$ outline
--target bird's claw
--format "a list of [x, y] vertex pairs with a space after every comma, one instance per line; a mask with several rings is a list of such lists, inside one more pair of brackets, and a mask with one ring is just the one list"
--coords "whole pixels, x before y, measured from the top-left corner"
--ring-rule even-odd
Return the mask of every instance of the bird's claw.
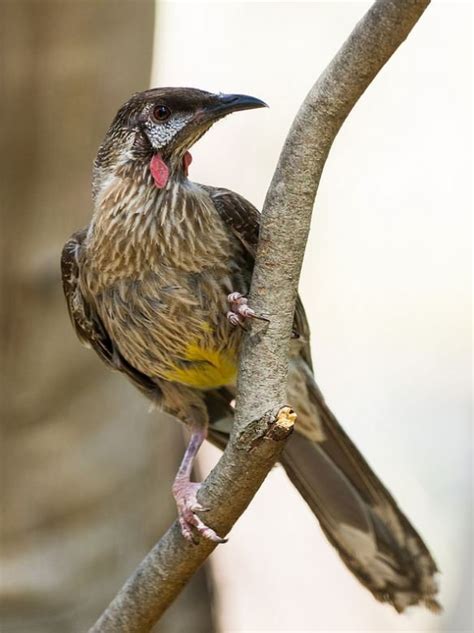
[[201, 484], [188, 482], [174, 484], [173, 491], [177, 507], [179, 523], [183, 537], [190, 542], [195, 543], [195, 532], [205, 538], [217, 543], [224, 543], [227, 539], [222, 538], [211, 528], [204, 523], [196, 513], [209, 511], [209, 508], [202, 506], [197, 499], [197, 493]]
[[234, 326], [238, 326], [243, 327], [244, 319], [251, 318], [269, 322], [269, 318], [259, 315], [257, 315], [253, 309], [248, 306], [248, 299], [236, 291], [228, 295], [227, 300], [230, 305], [231, 310], [227, 312], [226, 316], [229, 322]]

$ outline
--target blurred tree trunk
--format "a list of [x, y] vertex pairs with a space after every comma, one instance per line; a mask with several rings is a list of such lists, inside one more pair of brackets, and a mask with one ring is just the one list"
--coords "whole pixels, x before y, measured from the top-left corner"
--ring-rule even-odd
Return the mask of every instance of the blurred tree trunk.
[[[121, 377], [106, 370], [94, 354], [81, 348], [68, 321], [59, 278], [59, 255], [63, 243], [74, 230], [86, 224], [90, 216], [90, 171], [94, 154], [116, 109], [132, 92], [148, 86], [153, 44], [154, 9], [152, 0], [48, 1], [2, 0], [1, 5], [2, 110], [3, 148], [1, 153], [2, 195], [1, 329], [2, 355], [3, 484], [5, 504], [2, 518], [1, 557], [2, 632], [79, 632], [87, 629], [131, 571], [176, 515], [169, 488], [183, 448], [178, 425], [147, 411], [147, 404]], [[189, 588], [160, 625], [160, 632], [212, 632], [209, 595], [204, 572]]]

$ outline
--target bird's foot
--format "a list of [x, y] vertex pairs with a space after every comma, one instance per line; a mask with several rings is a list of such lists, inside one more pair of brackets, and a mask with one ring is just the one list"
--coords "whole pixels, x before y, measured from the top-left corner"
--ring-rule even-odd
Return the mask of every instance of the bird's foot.
[[177, 507], [180, 526], [183, 537], [190, 542], [195, 542], [194, 533], [193, 529], [201, 536], [217, 543], [223, 543], [227, 540], [218, 536], [216, 532], [205, 524], [195, 512], [205, 512], [209, 509], [202, 506], [197, 499], [197, 492], [202, 484], [185, 481], [176, 481], [173, 486], [173, 495], [175, 499]]
[[236, 291], [228, 295], [227, 300], [230, 305], [231, 309], [227, 312], [226, 316], [231, 325], [243, 327], [243, 324], [247, 318], [253, 318], [269, 322], [269, 318], [259, 315], [257, 315], [253, 309], [248, 306], [248, 299]]

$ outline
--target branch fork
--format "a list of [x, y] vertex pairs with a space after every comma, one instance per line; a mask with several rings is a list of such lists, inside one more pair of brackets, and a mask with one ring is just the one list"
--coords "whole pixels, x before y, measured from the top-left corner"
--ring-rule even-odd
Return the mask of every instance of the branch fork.
[[267, 441], [280, 442], [285, 441], [293, 431], [297, 416], [295, 412], [288, 406], [284, 406], [275, 410], [264, 413], [259, 419], [251, 421], [239, 435], [236, 442], [242, 449], [248, 452], [252, 451], [263, 442]]

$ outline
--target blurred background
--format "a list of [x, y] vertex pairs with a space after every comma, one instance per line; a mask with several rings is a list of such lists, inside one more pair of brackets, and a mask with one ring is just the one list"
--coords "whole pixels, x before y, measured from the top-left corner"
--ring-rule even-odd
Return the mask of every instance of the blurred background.
[[[213, 91], [250, 93], [267, 101], [271, 109], [237, 114], [218, 125], [194, 147], [191, 179], [236, 190], [260, 207], [290, 123], [306, 93], [370, 4], [366, 2], [160, 2], [133, 0], [2, 0], [0, 22], [2, 70], [1, 235], [2, 451], [1, 632], [78, 633], [87, 629], [175, 516], [170, 487], [184, 447], [179, 425], [155, 413], [121, 376], [110, 373], [92, 353], [80, 347], [69, 323], [59, 281], [59, 254], [67, 236], [90, 220], [90, 163], [119, 105], [133, 92], [154, 85], [188, 85]], [[350, 576], [279, 467], [275, 468], [230, 537], [174, 604], [156, 630], [165, 633], [344, 631], [472, 631], [472, 501], [470, 224], [472, 156], [471, 136], [472, 10], [469, 2], [433, 2], [405, 43], [379, 75], [349, 117], [333, 146], [320, 187], [300, 286], [313, 331], [313, 348], [318, 380], [332, 408], [428, 543], [441, 569], [441, 597], [445, 610], [441, 618], [415, 609], [401, 616], [380, 604]], [[218, 451], [206, 446], [199, 463], [204, 476], [218, 458]]]

